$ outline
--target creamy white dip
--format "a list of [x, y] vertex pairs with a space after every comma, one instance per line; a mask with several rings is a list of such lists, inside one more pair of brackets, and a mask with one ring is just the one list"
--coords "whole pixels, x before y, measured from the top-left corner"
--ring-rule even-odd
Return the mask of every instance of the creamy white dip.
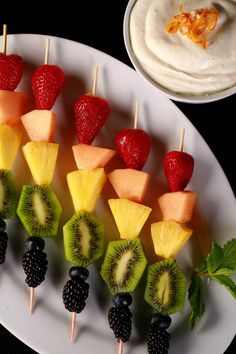
[[175, 0], [137, 0], [131, 12], [130, 19], [130, 38], [133, 51], [144, 72], [160, 85], [174, 92], [190, 95], [207, 95], [218, 92], [233, 86], [236, 84], [236, 0], [196, 1], [187, 0], [183, 1], [184, 5], [184, 11], [189, 12], [201, 8], [205, 8], [214, 5], [220, 12], [220, 18], [214, 31], [209, 37], [210, 42], [208, 48], [204, 49], [200, 46], [178, 32], [171, 35], [166, 32], [166, 24], [171, 20], [172, 16], [178, 14], [181, 1]]

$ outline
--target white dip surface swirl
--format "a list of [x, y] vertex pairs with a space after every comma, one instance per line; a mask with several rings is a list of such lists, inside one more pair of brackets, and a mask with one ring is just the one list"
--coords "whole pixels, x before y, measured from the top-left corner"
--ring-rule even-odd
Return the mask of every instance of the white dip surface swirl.
[[201, 8], [205, 8], [214, 5], [220, 12], [220, 18], [214, 31], [208, 38], [210, 40], [209, 47], [205, 49], [179, 33], [171, 35], [166, 32], [166, 24], [171, 20], [172, 16], [179, 13], [179, 6], [181, 2], [176, 0], [137, 0], [131, 12], [130, 19], [130, 33], [131, 45], [134, 53], [144, 72], [160, 85], [174, 92], [190, 95], [208, 95], [218, 92], [236, 85], [236, 0], [217, 0], [212, 2], [208, 0], [198, 1], [184, 0], [184, 11], [189, 12]]

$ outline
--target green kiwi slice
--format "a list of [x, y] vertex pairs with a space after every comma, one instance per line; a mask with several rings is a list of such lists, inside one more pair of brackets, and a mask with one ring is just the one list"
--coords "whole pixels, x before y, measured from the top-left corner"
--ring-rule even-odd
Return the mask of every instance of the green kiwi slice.
[[57, 235], [59, 221], [61, 215], [62, 209], [60, 204], [55, 194], [52, 189], [50, 185], [24, 185], [22, 190], [17, 209], [17, 213], [21, 221], [27, 232], [30, 236], [47, 237], [51, 237]]
[[108, 287], [112, 295], [114, 295], [120, 292], [130, 292], [134, 291], [145, 269], [147, 262], [142, 247], [142, 245], [139, 239], [134, 239], [136, 240], [112, 241], [109, 243], [105, 258], [102, 265], [101, 271], [101, 275]]
[[8, 170], [2, 170], [4, 169], [0, 170], [0, 217], [4, 219], [8, 219], [12, 218], [15, 214], [17, 204], [18, 196], [18, 195], [15, 183], [13, 177], [12, 172]]
[[75, 265], [78, 266], [86, 267], [92, 263], [100, 257], [103, 253], [104, 227], [103, 223], [91, 214], [85, 211], [80, 211], [75, 213], [69, 221], [64, 225], [63, 230], [64, 241], [65, 255], [66, 259]]
[[147, 284], [144, 297], [147, 303], [152, 306], [154, 310], [165, 315], [169, 315], [179, 311], [183, 308], [185, 299], [186, 283], [186, 278], [177, 265], [175, 260], [171, 259], [167, 259], [156, 263], [148, 267]]

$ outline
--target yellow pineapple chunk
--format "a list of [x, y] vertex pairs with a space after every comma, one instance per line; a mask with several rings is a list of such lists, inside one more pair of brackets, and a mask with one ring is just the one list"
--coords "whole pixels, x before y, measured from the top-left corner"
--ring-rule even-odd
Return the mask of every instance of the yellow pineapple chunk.
[[137, 237], [141, 231], [141, 230], [147, 219], [152, 209], [144, 205], [131, 201], [127, 199], [110, 199], [108, 202], [110, 207], [118, 229], [121, 238], [124, 239], [131, 240]]
[[0, 169], [11, 170], [12, 166], [14, 162], [15, 158], [21, 139], [22, 135], [21, 132], [12, 127], [8, 125], [0, 125]]
[[59, 145], [57, 144], [41, 142], [30, 142], [23, 146], [23, 153], [31, 172], [34, 181], [37, 185], [50, 184], [52, 180], [55, 168]]
[[72, 172], [67, 175], [67, 181], [70, 192], [73, 202], [75, 211], [85, 210], [83, 211], [91, 212], [95, 209], [96, 203], [104, 186], [106, 182], [106, 175], [103, 168], [97, 168], [93, 170], [80, 170]]
[[192, 230], [181, 225], [171, 220], [167, 220], [151, 224], [151, 232], [152, 238], [154, 245], [155, 253], [159, 256], [165, 258], [171, 258], [175, 257], [180, 250], [188, 240], [192, 234]]

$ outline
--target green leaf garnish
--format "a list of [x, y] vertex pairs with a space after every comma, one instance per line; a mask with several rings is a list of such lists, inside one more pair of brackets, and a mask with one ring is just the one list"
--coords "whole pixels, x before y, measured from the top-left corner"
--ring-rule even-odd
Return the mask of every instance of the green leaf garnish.
[[236, 285], [232, 279], [226, 276], [222, 275], [215, 275], [211, 277], [217, 281], [217, 282], [225, 287], [232, 295], [236, 300]]
[[222, 266], [229, 269], [234, 270], [236, 269], [236, 239], [234, 238], [226, 243], [223, 248], [223, 257]]
[[223, 258], [223, 251], [221, 247], [217, 244], [213, 242], [211, 251], [207, 258], [207, 267], [209, 274], [211, 274], [218, 270], [221, 265]]
[[203, 284], [201, 279], [197, 274], [193, 275], [191, 279], [191, 283], [188, 292], [188, 299], [192, 310], [191, 313], [189, 320], [189, 326], [191, 330], [195, 327], [196, 323], [201, 317], [205, 311], [204, 293], [204, 289]]
[[197, 272], [204, 273], [208, 271], [207, 265], [207, 261], [205, 258], [198, 266], [196, 269]]

